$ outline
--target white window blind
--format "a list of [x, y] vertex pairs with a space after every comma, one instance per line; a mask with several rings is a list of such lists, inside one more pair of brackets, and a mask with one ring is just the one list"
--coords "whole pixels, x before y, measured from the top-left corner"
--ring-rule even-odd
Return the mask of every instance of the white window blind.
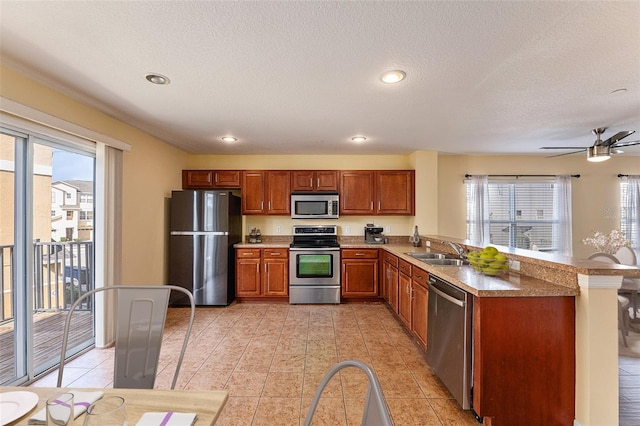
[[[490, 180], [488, 185], [489, 197], [489, 215], [490, 243], [493, 244], [525, 249], [530, 249], [533, 243], [542, 251], [555, 251], [558, 245], [553, 236], [554, 212], [554, 181], [504, 181]], [[467, 227], [469, 236], [470, 213], [470, 185], [467, 183]]]

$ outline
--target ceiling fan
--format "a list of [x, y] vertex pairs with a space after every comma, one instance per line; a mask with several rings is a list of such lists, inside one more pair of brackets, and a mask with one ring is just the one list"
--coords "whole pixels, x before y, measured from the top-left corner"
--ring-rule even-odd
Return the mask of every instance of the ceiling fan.
[[636, 145], [640, 145], [640, 140], [624, 142], [619, 142], [623, 139], [636, 132], [634, 131], [622, 131], [605, 140], [601, 140], [601, 136], [606, 130], [606, 128], [597, 128], [592, 130], [592, 133], [596, 136], [596, 140], [592, 146], [588, 147], [542, 147], [539, 149], [549, 149], [572, 150], [574, 151], [565, 153], [549, 156], [551, 157], [555, 157], [574, 154], [587, 151], [587, 161], [598, 162], [608, 160], [612, 154], [619, 154], [623, 152], [619, 148]]

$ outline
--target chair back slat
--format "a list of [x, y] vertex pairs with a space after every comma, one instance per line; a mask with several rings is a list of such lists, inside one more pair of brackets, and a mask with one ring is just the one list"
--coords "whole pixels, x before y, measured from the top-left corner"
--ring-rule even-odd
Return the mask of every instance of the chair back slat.
[[117, 322], [115, 352], [114, 377], [114, 388], [137, 388], [152, 389], [154, 385], [162, 341], [170, 290], [162, 288], [157, 288], [150, 291], [135, 289], [121, 289], [118, 293]]

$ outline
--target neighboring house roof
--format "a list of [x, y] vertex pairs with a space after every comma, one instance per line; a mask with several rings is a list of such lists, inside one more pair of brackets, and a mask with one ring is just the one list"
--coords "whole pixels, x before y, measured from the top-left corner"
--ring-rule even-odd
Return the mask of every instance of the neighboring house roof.
[[51, 185], [66, 185], [74, 188], [78, 191], [82, 193], [86, 193], [93, 194], [93, 181], [79, 180], [66, 180], [64, 181], [56, 181]]

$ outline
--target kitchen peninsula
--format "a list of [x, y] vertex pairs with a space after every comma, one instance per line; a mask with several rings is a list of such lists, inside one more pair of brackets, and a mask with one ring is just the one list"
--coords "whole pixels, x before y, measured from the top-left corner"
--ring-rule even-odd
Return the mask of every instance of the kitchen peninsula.
[[[438, 276], [472, 295], [474, 303], [474, 382], [473, 408], [480, 416], [493, 419], [493, 424], [511, 424], [540, 418], [541, 424], [571, 424], [585, 398], [576, 384], [600, 374], [603, 369], [596, 371], [583, 358], [585, 344], [595, 344], [577, 331], [576, 320], [582, 316], [580, 296], [585, 290], [582, 281], [621, 280], [622, 276], [640, 276], [640, 269], [622, 266], [609, 266], [586, 260], [559, 257], [544, 253], [498, 247], [513, 261], [519, 262], [520, 273], [513, 271], [499, 277], [491, 277], [478, 274], [469, 266], [437, 266], [425, 264], [405, 253], [430, 250], [454, 255], [445, 241], [452, 241], [464, 246], [467, 251], [478, 248], [467, 241], [437, 235], [422, 237], [421, 247], [414, 247], [404, 238], [392, 238], [391, 244], [371, 245], [351, 237], [341, 237], [340, 244], [342, 250], [379, 252], [376, 259], [367, 259], [379, 272], [375, 282], [376, 295], [368, 300], [384, 300], [422, 347], [426, 348], [426, 302], [429, 296], [429, 286], [424, 279], [427, 275]], [[285, 236], [266, 238], [264, 244], [238, 244], [236, 249], [283, 248], [290, 242]], [[427, 241], [431, 247], [425, 249]]]

